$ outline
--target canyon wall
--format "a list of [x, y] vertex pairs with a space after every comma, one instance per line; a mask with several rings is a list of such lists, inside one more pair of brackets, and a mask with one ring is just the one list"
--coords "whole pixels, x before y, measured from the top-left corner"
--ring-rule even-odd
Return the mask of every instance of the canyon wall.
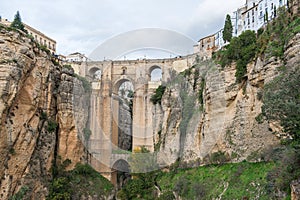
[[14, 31], [9, 31], [1, 26], [0, 35], [0, 112], [1, 123], [0, 152], [1, 156], [0, 161], [0, 199], [7, 199], [21, 190], [27, 190], [25, 199], [44, 199], [48, 192], [49, 184], [52, 178], [52, 174], [51, 170], [54, 163], [58, 163], [69, 159], [71, 163], [68, 168], [73, 168], [77, 162], [81, 162], [85, 160], [85, 148], [82, 142], [82, 131], [86, 124], [87, 120], [87, 106], [81, 103], [87, 95], [82, 95], [84, 89], [81, 82], [75, 78], [73, 70], [55, 65], [57, 63], [51, 60], [51, 56], [44, 51], [32, 40], [23, 33]]
[[220, 155], [229, 161], [236, 162], [244, 160], [254, 161], [258, 161], [264, 158], [269, 149], [279, 144], [281, 138], [290, 137], [279, 131], [281, 130], [279, 123], [265, 121], [261, 114], [262, 101], [261, 96], [264, 85], [271, 81], [279, 72], [281, 66], [292, 67], [299, 67], [300, 39], [299, 32], [289, 43], [286, 48], [284, 56], [285, 63], [274, 57], [269, 58], [263, 57], [259, 57], [247, 65], [247, 72], [242, 83], [236, 83], [235, 73], [236, 69], [234, 62], [231, 66], [223, 68], [211, 62], [200, 62], [192, 68], [182, 73], [171, 82], [167, 84], [167, 88], [162, 98], [162, 103], [153, 106], [153, 125], [155, 132], [154, 142], [158, 156], [158, 160], [161, 166], [170, 165], [180, 158], [183, 163], [188, 163], [190, 167], [211, 162], [214, 155]]

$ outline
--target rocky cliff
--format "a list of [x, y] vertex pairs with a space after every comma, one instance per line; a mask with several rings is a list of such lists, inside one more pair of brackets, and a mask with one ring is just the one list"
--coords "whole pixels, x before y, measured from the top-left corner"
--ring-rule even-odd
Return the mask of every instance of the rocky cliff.
[[169, 84], [162, 98], [162, 104], [158, 104], [153, 107], [154, 128], [157, 136], [154, 140], [158, 156], [159, 163], [162, 165], [170, 165], [180, 158], [183, 163], [188, 163], [192, 166], [211, 162], [213, 158], [226, 160], [235, 162], [244, 160], [257, 161], [263, 159], [266, 151], [271, 148], [279, 144], [281, 138], [290, 137], [280, 132], [281, 128], [277, 122], [263, 120], [261, 113], [263, 103], [261, 98], [261, 94], [265, 84], [269, 83], [279, 72], [279, 68], [284, 65], [287, 67], [299, 67], [300, 39], [300, 35], [298, 32], [290, 41], [286, 46], [283, 61], [274, 57], [260, 56], [247, 65], [247, 72], [242, 83], [237, 83], [235, 77], [236, 67], [234, 63], [224, 68], [211, 62], [200, 62], [190, 69], [181, 74]]
[[48, 192], [48, 187], [52, 177], [51, 170], [54, 164], [70, 159], [71, 163], [68, 167], [72, 168], [77, 162], [81, 162], [85, 160], [85, 149], [81, 139], [83, 136], [81, 133], [87, 122], [87, 105], [78, 104], [87, 96], [81, 94], [84, 89], [81, 82], [74, 77], [73, 70], [56, 65], [56, 62], [51, 60], [51, 56], [23, 33], [14, 31], [7, 31], [6, 27], [1, 27], [0, 32], [0, 111], [1, 127], [0, 148], [1, 155], [0, 162], [0, 199], [7, 199], [18, 192], [26, 191], [25, 199], [44, 199]]

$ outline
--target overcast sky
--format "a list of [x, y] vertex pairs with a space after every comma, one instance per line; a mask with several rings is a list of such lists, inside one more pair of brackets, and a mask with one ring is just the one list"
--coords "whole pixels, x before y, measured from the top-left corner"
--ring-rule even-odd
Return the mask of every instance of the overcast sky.
[[203, 37], [213, 33], [223, 27], [226, 14], [231, 12], [245, 3], [245, 0], [80, 0], [54, 0], [50, 1], [38, 0], [0, 0], [0, 16], [12, 20], [17, 10], [19, 9], [23, 22], [39, 30], [57, 41], [57, 53], [66, 55], [77, 51], [88, 55], [103, 42], [117, 35], [125, 32], [143, 28], [157, 28], [166, 29], [178, 32], [196, 41]]

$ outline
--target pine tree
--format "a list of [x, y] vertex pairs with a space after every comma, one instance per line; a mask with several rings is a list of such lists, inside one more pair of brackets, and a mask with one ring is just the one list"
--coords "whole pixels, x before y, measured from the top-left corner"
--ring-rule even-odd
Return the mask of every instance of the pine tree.
[[13, 21], [10, 26], [12, 27], [23, 31], [26, 32], [25, 29], [24, 24], [22, 22], [21, 17], [19, 12], [18, 10], [15, 16]]
[[232, 37], [233, 28], [230, 15], [227, 14], [224, 27], [223, 32], [223, 39], [226, 43], [227, 40], [229, 43]]

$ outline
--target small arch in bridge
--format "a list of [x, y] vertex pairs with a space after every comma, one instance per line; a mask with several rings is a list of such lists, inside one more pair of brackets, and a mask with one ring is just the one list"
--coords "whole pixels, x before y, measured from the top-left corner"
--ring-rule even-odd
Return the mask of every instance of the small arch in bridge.
[[154, 65], [156, 66], [152, 66], [149, 70], [150, 78], [151, 81], [161, 81], [162, 79], [162, 71], [161, 67]]
[[120, 188], [130, 179], [131, 179], [130, 171], [130, 167], [127, 161], [123, 160], [124, 159], [119, 159], [113, 164], [112, 169], [113, 170], [112, 177], [112, 183], [118, 187], [119, 188]]
[[102, 74], [101, 68], [100, 70], [98, 67], [94, 67], [89, 70], [89, 75], [92, 79], [97, 80], [101, 80]]
[[125, 160], [124, 159], [120, 159], [116, 161], [115, 162], [112, 166], [112, 169], [115, 170], [122, 172], [125, 172], [130, 173], [130, 167], [129, 163]]

